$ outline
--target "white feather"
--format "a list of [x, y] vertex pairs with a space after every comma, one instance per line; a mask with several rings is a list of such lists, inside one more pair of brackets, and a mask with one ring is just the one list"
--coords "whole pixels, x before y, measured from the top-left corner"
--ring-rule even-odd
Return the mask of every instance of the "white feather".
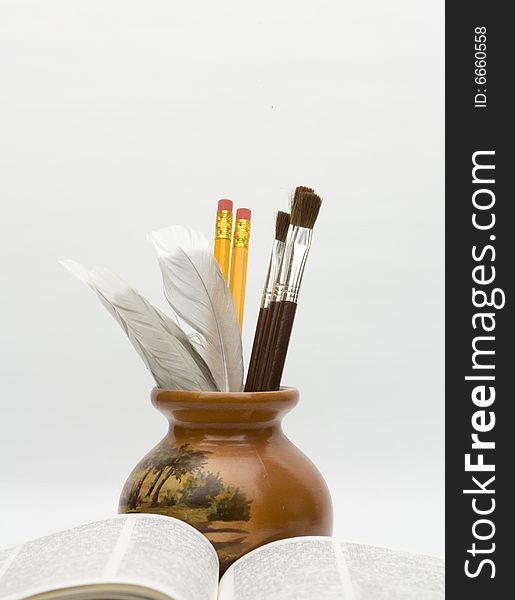
[[156, 250], [163, 278], [166, 298], [177, 315], [202, 337], [203, 344], [197, 345], [197, 349], [209, 367], [220, 391], [241, 391], [243, 384], [243, 360], [241, 335], [232, 296], [208, 242], [200, 233], [182, 226], [174, 226], [152, 232], [149, 237]]
[[152, 374], [158, 386], [164, 389], [197, 390], [217, 391], [217, 387], [208, 367], [187, 336], [174, 321], [149, 302], [135, 289], [108, 269], [95, 267], [90, 270], [70, 259], [60, 263], [94, 290], [104, 306], [115, 318], [122, 328]]

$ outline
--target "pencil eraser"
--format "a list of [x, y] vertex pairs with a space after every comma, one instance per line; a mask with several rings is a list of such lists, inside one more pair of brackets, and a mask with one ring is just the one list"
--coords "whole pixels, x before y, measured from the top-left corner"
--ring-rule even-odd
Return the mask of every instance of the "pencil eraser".
[[236, 218], [237, 220], [242, 219], [251, 221], [251, 210], [247, 208], [238, 208], [236, 214]]
[[218, 211], [222, 211], [223, 210], [227, 211], [232, 212], [233, 208], [233, 203], [231, 200], [227, 199], [220, 199], [218, 202]]

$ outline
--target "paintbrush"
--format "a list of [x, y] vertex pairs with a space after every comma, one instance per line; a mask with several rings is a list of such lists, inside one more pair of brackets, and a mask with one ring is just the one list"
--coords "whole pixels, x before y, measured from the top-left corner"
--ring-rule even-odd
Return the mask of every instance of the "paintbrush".
[[302, 278], [311, 243], [314, 225], [318, 216], [322, 200], [318, 195], [309, 191], [300, 191], [294, 197], [292, 205], [291, 222], [285, 249], [273, 293], [273, 300], [266, 320], [270, 319], [270, 328], [268, 336], [268, 344], [266, 348], [265, 365], [258, 383], [258, 389], [262, 391], [275, 390], [279, 389], [294, 321]]
[[[260, 348], [256, 373], [254, 378], [253, 391], [260, 391], [264, 390], [264, 381], [267, 367], [274, 342], [274, 332], [276, 332], [277, 314], [279, 304], [276, 292], [276, 285], [281, 265], [280, 263], [273, 284], [273, 289], [263, 328], [262, 342]], [[298, 186], [295, 190], [290, 200], [290, 209], [292, 209], [303, 193], [314, 193], [314, 189], [304, 186]], [[292, 227], [290, 221], [285, 244], [287, 246], [292, 234]]]
[[290, 222], [290, 216], [288, 212], [278, 211], [275, 224], [275, 237], [272, 248], [267, 274], [263, 291], [253, 343], [246, 382], [245, 391], [253, 391], [255, 388], [257, 375], [259, 371], [260, 363], [263, 353], [262, 342], [266, 339], [265, 330], [267, 315], [272, 298], [274, 288], [282, 257], [284, 252], [286, 239]]

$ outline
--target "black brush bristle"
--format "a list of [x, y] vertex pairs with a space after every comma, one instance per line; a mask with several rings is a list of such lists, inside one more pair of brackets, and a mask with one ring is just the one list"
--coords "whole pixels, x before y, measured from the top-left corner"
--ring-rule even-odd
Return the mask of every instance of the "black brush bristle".
[[276, 219], [275, 232], [275, 239], [282, 242], [285, 242], [290, 222], [290, 214], [282, 211], [278, 211]]
[[318, 195], [312, 192], [301, 192], [293, 203], [291, 217], [291, 223], [296, 226], [312, 229], [317, 219], [319, 211], [321, 206], [322, 200]]

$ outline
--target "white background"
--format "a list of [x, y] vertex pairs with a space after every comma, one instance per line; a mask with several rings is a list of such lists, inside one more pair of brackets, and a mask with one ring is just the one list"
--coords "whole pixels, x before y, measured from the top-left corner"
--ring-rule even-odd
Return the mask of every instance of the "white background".
[[173, 223], [191, 224], [211, 237], [216, 199], [226, 196], [254, 211], [244, 339], [248, 354], [277, 209], [286, 207], [289, 194], [297, 184], [313, 186], [325, 199], [306, 273], [284, 382], [301, 388], [301, 403], [286, 420], [287, 435], [313, 459], [328, 480], [335, 506], [335, 532], [339, 537], [443, 555], [443, 3], [405, 0], [242, 2], [0, 0], [0, 92], [1, 303], [0, 546], [114, 513], [118, 492], [132, 466], [165, 434], [165, 421], [150, 405], [151, 378], [119, 328], [90, 292], [57, 264], [60, 257], [111, 267], [164, 307], [158, 269], [145, 233]]

